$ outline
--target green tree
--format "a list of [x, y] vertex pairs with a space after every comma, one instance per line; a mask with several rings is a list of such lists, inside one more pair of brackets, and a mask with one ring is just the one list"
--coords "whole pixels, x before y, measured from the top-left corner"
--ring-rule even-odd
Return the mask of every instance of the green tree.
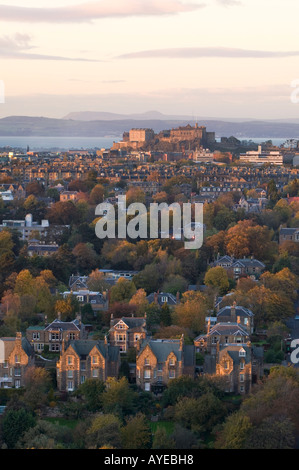
[[92, 379], [87, 379], [84, 383], [80, 385], [76, 391], [76, 396], [80, 396], [83, 400], [86, 407], [88, 411], [92, 412], [96, 412], [102, 409], [102, 396], [105, 390], [105, 386], [104, 382], [98, 380]]
[[107, 413], [114, 413], [118, 416], [124, 416], [129, 414], [133, 411], [134, 405], [134, 401], [136, 398], [136, 393], [132, 391], [130, 387], [126, 378], [124, 377], [118, 380], [114, 378], [109, 377], [106, 382], [106, 388], [102, 396], [103, 409]]
[[221, 430], [218, 435], [215, 444], [215, 448], [222, 449], [243, 449], [245, 442], [249, 436], [252, 429], [252, 425], [249, 417], [245, 415], [241, 412], [236, 412], [228, 417], [223, 425]]
[[27, 410], [23, 408], [18, 410], [9, 410], [4, 413], [1, 423], [2, 436], [3, 440], [9, 449], [14, 449], [16, 445], [19, 440], [25, 433], [28, 429], [35, 426], [36, 421], [32, 413], [27, 411]]
[[175, 441], [167, 432], [165, 428], [161, 426], [162, 427], [158, 427], [158, 428], [154, 435], [152, 448], [155, 449], [175, 449]]
[[122, 443], [122, 447], [125, 449], [150, 449], [152, 444], [152, 436], [151, 429], [144, 414], [139, 413], [135, 416], [129, 418], [125, 426], [121, 429]]
[[111, 304], [115, 303], [116, 302], [129, 302], [133, 296], [136, 292], [136, 288], [134, 283], [133, 282], [123, 278], [119, 278], [116, 284], [111, 288], [110, 295], [110, 300]]
[[227, 272], [223, 267], [218, 266], [209, 269], [206, 274], [204, 280], [205, 285], [214, 287], [218, 289], [220, 294], [224, 296], [227, 292], [229, 287], [229, 281], [228, 277]]
[[110, 413], [108, 414], [101, 414], [96, 416], [92, 421], [91, 425], [87, 431], [86, 442], [87, 448], [99, 449], [105, 446], [113, 446], [113, 448], [119, 448], [121, 441], [120, 429], [121, 425], [121, 420], [115, 415]]

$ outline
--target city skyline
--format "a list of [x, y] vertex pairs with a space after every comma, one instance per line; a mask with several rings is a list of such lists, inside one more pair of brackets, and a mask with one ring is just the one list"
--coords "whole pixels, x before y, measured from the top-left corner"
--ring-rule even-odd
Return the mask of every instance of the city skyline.
[[292, 83], [299, 78], [297, 63], [299, 52], [296, 47], [296, 14], [298, 7], [294, 0], [286, 0], [283, 5], [276, 0], [241, 0], [162, 0], [97, 1], [89, 2], [72, 0], [4, 1], [0, 5], [0, 48], [1, 66], [0, 79], [5, 83], [5, 103], [0, 105], [0, 118], [11, 115], [38, 116], [61, 118], [71, 112], [90, 111], [102, 111], [127, 114], [156, 110], [164, 114], [237, 118], [275, 119], [298, 118], [299, 105], [291, 101]]

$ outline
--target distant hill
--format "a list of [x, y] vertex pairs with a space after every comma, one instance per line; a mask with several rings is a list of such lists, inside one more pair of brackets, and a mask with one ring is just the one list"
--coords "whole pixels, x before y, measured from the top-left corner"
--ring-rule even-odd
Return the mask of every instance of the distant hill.
[[[189, 119], [137, 119], [128, 118], [124, 119], [81, 121], [66, 119], [56, 119], [41, 117], [12, 116], [0, 119], [0, 136], [34, 136], [57, 137], [104, 137], [109, 136], [118, 138], [123, 132], [135, 127], [147, 128], [152, 128], [156, 133], [160, 131], [190, 124], [194, 126], [195, 122]], [[250, 137], [261, 138], [299, 138], [299, 123], [294, 123], [270, 121], [258, 121], [251, 120], [240, 122], [233, 122], [229, 121], [205, 119], [198, 119], [198, 124], [206, 126], [208, 131], [214, 131], [218, 138], [223, 136], [227, 137], [234, 136], [240, 139], [245, 139]]]
[[[166, 115], [158, 111], [149, 111], [144, 113], [126, 114], [119, 114], [107, 112], [102, 112], [87, 111], [83, 112], [71, 112], [62, 119], [71, 120], [87, 121], [100, 120], [107, 120], [111, 121], [116, 120], [126, 120], [130, 119], [137, 120], [166, 120], [171, 121], [175, 120], [184, 121], [190, 121], [195, 122], [195, 120], [199, 122], [204, 119], [205, 120], [211, 120], [232, 121], [231, 119], [223, 118], [217, 118], [200, 116], [174, 115]], [[243, 118], [241, 119], [234, 119], [233, 122], [239, 122], [250, 121], [250, 119]]]

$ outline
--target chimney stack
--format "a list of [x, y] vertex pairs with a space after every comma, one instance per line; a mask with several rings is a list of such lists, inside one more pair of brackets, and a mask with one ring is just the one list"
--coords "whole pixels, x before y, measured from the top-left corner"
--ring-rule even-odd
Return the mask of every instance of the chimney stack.
[[180, 351], [183, 351], [184, 341], [184, 335], [183, 333], [180, 339]]
[[231, 319], [232, 323], [236, 323], [236, 301], [234, 301], [232, 306], [231, 309]]

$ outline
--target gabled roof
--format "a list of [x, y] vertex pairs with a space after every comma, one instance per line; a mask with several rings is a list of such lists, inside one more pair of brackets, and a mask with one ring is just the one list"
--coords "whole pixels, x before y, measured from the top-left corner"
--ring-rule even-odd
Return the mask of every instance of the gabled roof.
[[80, 328], [78, 320], [74, 320], [71, 322], [65, 322], [58, 320], [60, 319], [56, 319], [44, 329], [47, 331], [56, 330], [70, 331], [68, 330], [79, 331], [80, 331]]
[[175, 354], [178, 361], [182, 361], [182, 351], [180, 351], [180, 340], [162, 339], [155, 340], [147, 340], [142, 344], [141, 349], [138, 355], [140, 355], [143, 350], [148, 346], [152, 351], [156, 358], [158, 363], [163, 363], [167, 361], [167, 359], [171, 353]]
[[[242, 361], [243, 363], [245, 360], [245, 364], [247, 364], [251, 362], [251, 348], [246, 345], [242, 344], [234, 345], [236, 344], [228, 344], [230, 345], [225, 345], [219, 352], [220, 358], [227, 353], [232, 359], [234, 363], [234, 364], [238, 364]], [[240, 350], [244, 350], [246, 354], [244, 355], [246, 356], [240, 356]]]
[[210, 331], [207, 335], [207, 336], [218, 335], [227, 335], [240, 336], [244, 336], [248, 337], [248, 333], [240, 324], [236, 323], [232, 323], [226, 322], [228, 323], [217, 323]]
[[155, 300], [155, 296], [157, 296], [158, 303], [163, 303], [162, 301], [162, 297], [167, 297], [167, 303], [171, 304], [169, 305], [173, 305], [177, 304], [177, 300], [175, 296], [173, 294], [169, 293], [165, 293], [161, 292], [162, 293], [152, 293], [150, 294], [146, 297], [149, 303], [153, 303]]
[[146, 319], [143, 317], [123, 317], [120, 319], [116, 319], [114, 324], [113, 327], [114, 328], [121, 322], [122, 322], [130, 329], [138, 328], [146, 325], [145, 324]]
[[[254, 315], [252, 311], [242, 306], [235, 306], [236, 314], [236, 316], [245, 317], [253, 317]], [[233, 307], [231, 306], [226, 306], [222, 308], [221, 308], [217, 314], [217, 318], [223, 316], [231, 316], [231, 311]]]
[[[16, 342], [16, 338], [14, 337], [2, 337], [0, 340], [2, 340], [4, 344], [4, 350], [5, 360], [8, 359], [9, 355], [11, 354], [15, 347]], [[33, 349], [29, 341], [28, 341], [26, 337], [22, 337], [21, 342], [22, 347], [24, 351], [27, 355], [29, 357], [33, 355], [34, 353]]]
[[106, 346], [104, 341], [98, 340], [76, 340], [68, 342], [68, 347], [71, 346], [80, 358], [88, 356], [95, 347], [104, 358], [114, 362], [118, 361], [119, 353], [119, 347], [115, 346], [109, 346], [111, 345]]
[[281, 228], [280, 230], [280, 234], [283, 235], [291, 235], [297, 232], [298, 230], [299, 232], [299, 227], [297, 228]]
[[258, 260], [249, 258], [247, 259], [239, 259], [235, 261], [232, 265], [232, 267], [242, 266], [243, 267], [258, 267], [265, 268], [265, 264]]

